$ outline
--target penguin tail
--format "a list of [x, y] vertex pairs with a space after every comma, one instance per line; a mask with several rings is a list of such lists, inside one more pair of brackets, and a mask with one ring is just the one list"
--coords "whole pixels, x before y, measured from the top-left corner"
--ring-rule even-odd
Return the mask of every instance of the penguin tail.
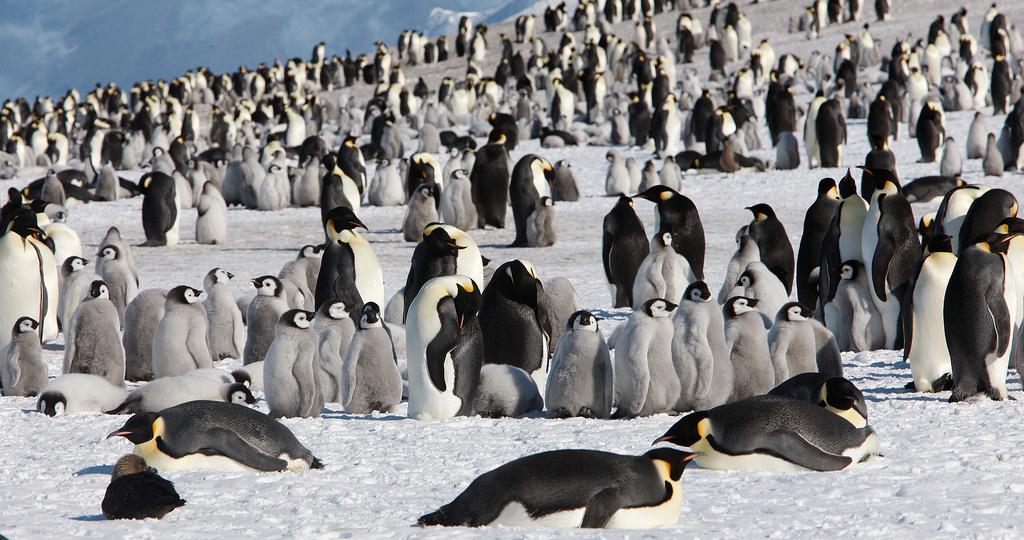
[[131, 410], [131, 407], [137, 403], [142, 397], [136, 396], [134, 397], [130, 397], [123, 402], [115, 408], [111, 410], [103, 412], [105, 414], [109, 414], [113, 415], [120, 414], [132, 413], [137, 411]]
[[451, 526], [456, 525], [446, 515], [442, 509], [422, 516], [417, 520], [416, 525], [420, 527], [439, 526]]
[[315, 457], [314, 456], [310, 464], [310, 469], [323, 469], [324, 465], [322, 461]]

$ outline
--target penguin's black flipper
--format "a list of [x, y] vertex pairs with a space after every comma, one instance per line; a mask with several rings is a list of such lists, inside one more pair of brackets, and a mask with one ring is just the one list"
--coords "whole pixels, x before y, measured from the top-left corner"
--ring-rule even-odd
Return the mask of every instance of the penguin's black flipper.
[[460, 322], [457, 318], [454, 302], [449, 296], [439, 302], [437, 309], [441, 325], [437, 333], [427, 346], [426, 351], [426, 362], [429, 377], [432, 383], [439, 391], [443, 392], [447, 390], [444, 374], [444, 365], [446, 357], [458, 343], [460, 331]]
[[782, 431], [775, 431], [765, 436], [764, 441], [766, 448], [755, 450], [755, 453], [763, 451], [805, 468], [821, 472], [826, 471], [835, 471], [843, 469], [851, 464], [851, 458], [845, 456], [830, 454], [811, 444], [796, 432], [784, 430]]
[[623, 506], [619, 489], [616, 487], [611, 487], [598, 492], [589, 502], [586, 508], [581, 524], [581, 528], [604, 528], [613, 515]]
[[[1010, 344], [1012, 334], [1013, 322], [1001, 290], [997, 291], [990, 288], [986, 295], [986, 301], [988, 305], [988, 310], [992, 317], [993, 321], [993, 331], [996, 335], [996, 354], [1001, 357], [1006, 351]], [[1002, 329], [1010, 329], [1009, 333], [1002, 331]]]
[[220, 428], [213, 428], [205, 433], [205, 438], [210, 442], [204, 448], [198, 449], [197, 453], [208, 455], [223, 455], [248, 467], [266, 472], [281, 471], [287, 469], [287, 462], [281, 459], [267, 455], [244, 440], [232, 431]]
[[913, 267], [921, 252], [920, 241], [910, 219], [910, 227], [900, 216], [913, 216], [910, 205], [902, 195], [880, 195], [879, 202], [882, 212], [882, 217], [878, 224], [878, 242], [872, 264], [872, 282], [877, 297], [884, 301], [887, 300], [886, 286], [887, 282], [893, 289], [907, 282], [912, 276]]

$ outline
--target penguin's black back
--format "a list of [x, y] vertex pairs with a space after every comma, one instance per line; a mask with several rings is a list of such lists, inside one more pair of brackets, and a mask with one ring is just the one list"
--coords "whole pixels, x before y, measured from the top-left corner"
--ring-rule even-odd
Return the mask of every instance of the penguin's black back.
[[150, 471], [144, 471], [117, 477], [108, 485], [101, 506], [103, 514], [107, 519], [142, 519], [153, 518], [160, 519], [173, 510], [184, 505], [186, 501], [180, 498], [174, 487], [173, 483]]
[[350, 308], [350, 313], [362, 313], [363, 301], [355, 283], [355, 265], [354, 254], [350, 246], [338, 239], [327, 244], [323, 254], [315, 292], [315, 306], [317, 310], [326, 302], [336, 299], [341, 301]]
[[494, 226], [498, 228], [504, 228], [505, 216], [508, 200], [508, 191], [510, 178], [508, 157], [504, 145], [494, 144], [487, 144], [479, 150], [470, 176], [473, 200], [478, 207], [478, 212], [481, 223]]

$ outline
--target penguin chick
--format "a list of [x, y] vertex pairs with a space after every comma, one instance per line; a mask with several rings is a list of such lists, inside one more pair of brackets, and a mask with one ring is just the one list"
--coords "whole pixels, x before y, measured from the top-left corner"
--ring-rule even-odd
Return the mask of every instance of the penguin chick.
[[639, 416], [647, 416], [670, 410], [678, 400], [680, 384], [672, 363], [670, 350], [672, 335], [671, 313], [677, 306], [661, 297], [646, 301], [628, 320], [616, 344], [615, 370], [615, 387], [619, 406], [613, 418], [625, 418]]
[[767, 335], [761, 313], [757, 312], [758, 300], [741, 296], [736, 296], [729, 299], [724, 306], [726, 348], [730, 351], [730, 360], [733, 366], [734, 378], [733, 390], [729, 402], [736, 401], [752, 396], [763, 394], [773, 387], [775, 375], [767, 340]]
[[607, 418], [611, 413], [614, 389], [612, 366], [608, 347], [599, 329], [597, 317], [587, 311], [577, 311], [570, 316], [565, 326], [566, 331], [557, 343], [547, 380], [544, 401], [551, 417], [562, 418], [577, 416], [588, 418]]
[[273, 341], [266, 353], [264, 371], [265, 398], [270, 408], [270, 416], [274, 418], [287, 417], [313, 417], [320, 416], [324, 401], [318, 378], [318, 368], [316, 364], [318, 335], [311, 329], [314, 314], [303, 310], [293, 309], [282, 314], [275, 328]]
[[91, 283], [89, 298], [82, 302], [75, 311], [67, 332], [64, 359], [64, 373], [76, 373], [100, 375], [115, 386], [123, 386], [125, 370], [125, 356], [119, 333], [119, 325], [116, 309], [109, 299], [108, 287], [101, 279]]
[[554, 224], [554, 219], [555, 215], [553, 202], [551, 198], [546, 196], [540, 198], [536, 207], [527, 219], [526, 228], [527, 245], [530, 247], [549, 247], [555, 244], [556, 240], [556, 234]]
[[673, 319], [672, 361], [682, 386], [675, 410], [681, 412], [692, 410], [706, 410], [727, 402], [732, 392], [734, 374], [725, 338], [723, 314], [717, 303], [713, 301], [710, 290], [704, 281], [696, 281], [689, 284], [681, 299], [679, 307]]
[[213, 362], [208, 343], [208, 325], [205, 310], [198, 302], [202, 292], [182, 284], [168, 291], [164, 307], [166, 312], [154, 331], [152, 356], [153, 372], [156, 378], [181, 375], [195, 369], [212, 367]]
[[245, 338], [245, 331], [241, 313], [227, 284], [234, 278], [233, 274], [221, 268], [213, 268], [204, 279], [204, 291], [206, 295], [203, 305], [208, 321], [208, 341], [211, 355], [214, 360], [221, 360], [229, 358], [240, 359], [244, 350]]
[[[183, 375], [160, 378], [140, 386], [131, 392], [119, 406], [106, 412], [110, 414], [130, 414], [144, 412], [157, 412], [190, 401], [198, 400], [221, 401], [240, 404], [252, 404], [257, 401], [247, 386], [237, 382], [227, 382], [223, 379], [214, 379], [195, 372], [203, 370], [194, 370]], [[227, 380], [235, 380], [229, 376]]]
[[477, 225], [477, 211], [472, 198], [472, 186], [465, 170], [456, 168], [451, 174], [444, 186], [440, 204], [440, 213], [445, 223], [453, 226], [464, 231], [468, 231]]
[[687, 260], [673, 249], [673, 235], [669, 232], [661, 232], [652, 240], [649, 253], [642, 262], [637, 272], [633, 287], [633, 306], [635, 310], [652, 298], [668, 298], [679, 299], [687, 285], [696, 279]]
[[807, 323], [814, 313], [809, 308], [797, 302], [791, 302], [784, 305], [777, 313], [774, 323], [768, 333], [769, 350], [775, 374], [775, 384], [780, 384], [793, 375], [810, 372], [817, 372], [817, 365], [815, 341], [812, 327]]
[[544, 403], [536, 384], [528, 373], [517, 367], [504, 364], [485, 364], [480, 370], [480, 380], [473, 403], [474, 412], [485, 418], [516, 417], [532, 412], [542, 411]]
[[410, 198], [407, 204], [407, 210], [403, 225], [403, 238], [409, 242], [419, 242], [422, 238], [422, 231], [427, 225], [438, 221], [439, 219], [435, 202], [437, 189], [436, 184], [421, 184]]
[[150, 468], [142, 457], [132, 454], [127, 454], [118, 459], [113, 468], [110, 483], [107, 487], [101, 506], [104, 517], [110, 520], [123, 519], [146, 519], [150, 518], [161, 519], [173, 510], [186, 504], [185, 500], [181, 499], [174, 487], [173, 483], [161, 477]]
[[357, 414], [367, 414], [374, 411], [383, 412], [392, 412], [402, 399], [402, 378], [398, 368], [396, 352], [388, 329], [383, 323], [378, 305], [373, 302], [366, 302], [358, 323], [358, 327], [345, 354], [340, 386], [340, 401], [347, 412]]
[[266, 354], [272, 343], [274, 334], [274, 329], [280, 317], [289, 309], [281, 281], [275, 276], [267, 275], [251, 280], [257, 291], [256, 297], [249, 303], [244, 320], [246, 324], [246, 339], [243, 357], [245, 365], [264, 361]]
[[338, 402], [340, 394], [345, 356], [356, 330], [355, 326], [349, 315], [348, 309], [343, 302], [336, 300], [323, 303], [314, 318], [313, 328], [318, 333], [318, 363], [320, 384], [324, 397], [324, 401], [330, 403]]
[[48, 383], [48, 369], [42, 358], [42, 349], [37, 331], [40, 323], [29, 317], [21, 317], [16, 321], [12, 331], [12, 339], [2, 351], [0, 370], [0, 380], [4, 396], [35, 396]]

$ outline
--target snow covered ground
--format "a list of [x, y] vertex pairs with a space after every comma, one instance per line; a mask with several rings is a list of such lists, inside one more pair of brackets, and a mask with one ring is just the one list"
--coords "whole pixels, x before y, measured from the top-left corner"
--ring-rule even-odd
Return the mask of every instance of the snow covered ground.
[[[130, 442], [103, 438], [128, 417], [84, 414], [50, 418], [34, 412], [34, 399], [0, 397], [0, 534], [13, 538], [227, 537], [492, 538], [595, 537], [595, 532], [509, 529], [472, 530], [416, 529], [415, 518], [451, 500], [477, 475], [522, 455], [558, 448], [589, 448], [639, 454], [678, 419], [667, 414], [629, 421], [459, 418], [440, 423], [406, 420], [404, 403], [394, 415], [351, 416], [329, 403], [322, 418], [283, 420], [325, 464], [325, 469], [299, 474], [183, 472], [166, 474], [189, 503], [160, 521], [104, 522], [99, 507], [115, 459], [131, 450]], [[872, 425], [879, 434], [882, 455], [842, 473], [738, 473], [690, 469], [684, 474], [685, 505], [675, 528], [641, 534], [690, 538], [775, 538], [878, 537], [901, 538], [1021, 538], [1024, 534], [1018, 503], [1024, 495], [1024, 435], [1020, 428], [1024, 401], [947, 404], [948, 393], [929, 395], [903, 391], [910, 371], [898, 352], [882, 351], [843, 356], [846, 375], [866, 393]], [[277, 272], [305, 244], [321, 240], [318, 209], [292, 209], [268, 214], [234, 208], [229, 211], [230, 237], [226, 247], [199, 246], [192, 242], [195, 210], [182, 211], [182, 245], [172, 248], [133, 248], [144, 288], [188, 284], [199, 288], [206, 271], [219, 265], [236, 274], [235, 292], [248, 293], [248, 278]], [[601, 220], [615, 200], [603, 196], [606, 147], [541, 150], [533, 140], [520, 145], [512, 160], [531, 152], [571, 162], [583, 195], [581, 202], [557, 204], [558, 244], [548, 249], [508, 249], [512, 230], [471, 232], [495, 266], [515, 257], [533, 261], [544, 279], [564, 275], [577, 287], [581, 306], [611, 317], [601, 325], [605, 336], [628, 315], [625, 310], [611, 310], [600, 261]], [[761, 202], [771, 203], [797, 246], [804, 212], [814, 198], [817, 181], [824, 176], [840, 177], [846, 169], [807, 170], [804, 164], [799, 170], [685, 175], [683, 191], [697, 203], [707, 235], [706, 277], [714, 292], [720, 286], [736, 229], [751, 219], [744, 207]], [[403, 285], [413, 245], [401, 240], [402, 208], [365, 208], [361, 215], [382, 265], [389, 295]], [[108, 226], [117, 225], [132, 245], [143, 241], [139, 198], [132, 200], [72, 207], [70, 222], [81, 234], [86, 253], [93, 253]], [[878, 32], [890, 36], [923, 32], [934, 13], [952, 13], [954, 2], [929, 2], [907, 6], [913, 13]], [[894, 148], [904, 180], [938, 172], [938, 164], [917, 164], [918, 148], [903, 128]], [[1024, 198], [1021, 174], [982, 179], [980, 159], [965, 162], [965, 179], [1005, 188]], [[860, 164], [868, 149], [863, 121], [850, 121], [846, 165]], [[972, 113], [948, 113], [947, 132], [963, 144]], [[651, 231], [654, 205], [637, 200], [637, 210]], [[62, 350], [47, 351], [52, 376], [59, 373]], [[1024, 400], [1018, 377], [1011, 373], [1010, 396]], [[815, 45], [781, 34], [778, 39], [802, 49]], [[832, 30], [818, 45], [830, 50], [840, 32]], [[34, 176], [30, 170], [22, 179], [0, 183], [0, 188], [21, 185]], [[636, 537], [642, 533], [601, 532], [605, 538]], [[988, 116], [989, 130], [998, 131], [1004, 118]], [[934, 203], [914, 205], [916, 215], [935, 209]], [[796, 14], [796, 2], [784, 2], [788, 14]], [[626, 150], [644, 163], [648, 153]], [[973, 2], [974, 27], [981, 3]], [[779, 2], [750, 10], [778, 9]], [[767, 149], [754, 155], [775, 158]]]

